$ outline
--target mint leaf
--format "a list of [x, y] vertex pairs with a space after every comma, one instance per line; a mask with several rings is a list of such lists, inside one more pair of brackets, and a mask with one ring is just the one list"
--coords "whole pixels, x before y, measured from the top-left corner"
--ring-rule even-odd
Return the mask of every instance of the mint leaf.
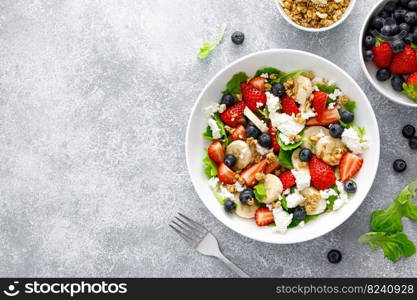
[[364, 234], [360, 237], [358, 241], [360, 244], [364, 244], [368, 243], [375, 252], [378, 248], [382, 249], [385, 257], [394, 262], [396, 262], [402, 257], [410, 257], [416, 253], [416, 248], [413, 242], [409, 240], [406, 234], [401, 232], [391, 235], [384, 232], [372, 232]]
[[210, 43], [205, 42], [202, 45], [197, 56], [200, 59], [204, 59], [208, 57], [212, 52], [221, 42], [226, 31], [226, 24], [223, 24], [221, 27], [221, 31], [220, 33], [214, 42]]
[[285, 151], [288, 151], [293, 150], [297, 148], [303, 143], [302, 138], [299, 142], [292, 144], [286, 145], [281, 139], [278, 135], [278, 143], [281, 149]]
[[281, 72], [277, 69], [273, 67], [266, 67], [257, 70], [254, 77], [257, 77], [263, 74], [269, 74], [267, 75], [275, 74], [279, 76]]
[[293, 168], [292, 161], [292, 152], [294, 151], [288, 151], [283, 150], [279, 151], [278, 159], [281, 166], [285, 167], [287, 169], [291, 169]]
[[263, 183], [262, 183], [260, 184], [259, 184], [254, 187], [254, 191], [255, 197], [256, 198], [258, 202], [262, 202], [266, 197], [267, 196], [266, 193], [265, 187]]
[[248, 78], [247, 74], [243, 72], [239, 72], [239, 73], [234, 74], [231, 79], [227, 82], [226, 86], [226, 90], [225, 90], [221, 93], [226, 94], [230, 94], [234, 95], [242, 93], [241, 92], [240, 83], [242, 82], [246, 82]]
[[335, 85], [327, 85], [323, 83], [318, 83], [316, 84], [320, 91], [324, 92], [325, 93], [330, 94], [334, 93], [336, 89], [338, 89], [339, 88]]
[[204, 166], [205, 164], [204, 172], [208, 178], [211, 178], [217, 176], [217, 165], [206, 155], [203, 160]]
[[344, 106], [343, 105], [344, 109], [353, 113], [355, 111], [356, 107], [356, 102], [352, 100], [349, 100]]

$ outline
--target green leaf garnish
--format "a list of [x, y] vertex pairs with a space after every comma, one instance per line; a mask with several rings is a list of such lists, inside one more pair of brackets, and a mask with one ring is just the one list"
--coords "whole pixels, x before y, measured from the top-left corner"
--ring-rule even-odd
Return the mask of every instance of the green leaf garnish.
[[262, 202], [266, 197], [267, 196], [264, 184], [262, 183], [260, 184], [259, 184], [254, 187], [254, 191], [255, 197], [258, 202]]
[[293, 168], [292, 161], [292, 155], [293, 151], [289, 150], [291, 151], [280, 150], [282, 151], [279, 151], [278, 159], [281, 166], [285, 167], [287, 169], [291, 169]]
[[221, 93], [226, 94], [230, 94], [234, 95], [242, 93], [241, 92], [240, 83], [245, 82], [247, 81], [249, 77], [248, 77], [246, 73], [242, 72], [241, 72], [234, 74], [231, 79], [227, 82], [226, 86], [226, 90], [225, 90]]
[[317, 83], [317, 88], [318, 86], [319, 90], [325, 93], [330, 94], [334, 93], [336, 89], [338, 89], [339, 88], [335, 85], [327, 85], [323, 83]]
[[301, 70], [299, 71], [295, 71], [279, 77], [271, 82], [274, 83], [284, 83], [288, 80], [292, 78], [295, 78], [301, 75], [305, 76], [309, 74], [307, 73], [309, 72]]
[[[220, 130], [220, 132], [221, 138], [218, 140], [226, 146], [230, 143], [229, 138], [227, 135], [224, 124], [220, 117], [219, 113], [216, 113], [212, 116]], [[208, 140], [212, 141], [217, 140], [212, 137], [212, 131], [210, 127], [211, 126], [207, 126], [206, 130], [203, 134], [203, 137]]]
[[288, 228], [292, 228], [296, 227], [303, 221], [307, 224], [308, 223], [316, 219], [320, 215], [308, 215], [304, 220], [293, 219], [291, 223], [288, 227]]
[[266, 107], [262, 109], [258, 109], [257, 112], [259, 114], [265, 119], [269, 119], [269, 112], [267, 108]]
[[286, 200], [286, 196], [284, 195], [283, 194], [281, 198], [280, 202], [281, 200], [281, 205], [284, 210], [287, 211], [288, 211], [287, 201]]
[[204, 59], [208, 57], [212, 52], [221, 42], [226, 31], [226, 24], [223, 24], [221, 27], [221, 31], [220, 33], [214, 42], [210, 43], [205, 42], [202, 45], [197, 56], [200, 59]]
[[281, 149], [285, 151], [288, 151], [293, 150], [297, 148], [303, 143], [302, 138], [299, 142], [292, 144], [286, 145], [281, 139], [278, 134], [278, 143]]
[[356, 102], [352, 100], [349, 100], [344, 106], [343, 105], [344, 109], [353, 113], [355, 111], [356, 107]]
[[328, 199], [325, 200], [328, 202], [327, 205], [327, 209], [329, 209], [333, 210], [335, 200], [339, 197], [335, 195], [331, 195], [331, 197], [330, 195]]
[[218, 172], [217, 171], [217, 165], [206, 155], [203, 160], [204, 165], [205, 167], [204, 172], [209, 179], [213, 177], [217, 176]]
[[281, 72], [277, 69], [273, 67], [266, 67], [257, 70], [254, 77], [257, 77], [262, 75], [263, 74], [268, 74], [268, 76], [272, 74], [277, 74], [275, 75], [279, 76]]

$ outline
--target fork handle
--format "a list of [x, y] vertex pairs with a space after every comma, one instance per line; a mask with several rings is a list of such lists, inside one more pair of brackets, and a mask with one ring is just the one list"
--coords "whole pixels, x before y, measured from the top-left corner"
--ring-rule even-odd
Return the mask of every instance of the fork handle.
[[221, 253], [217, 256], [216, 257], [222, 261], [232, 270], [236, 273], [242, 278], [250, 278], [250, 276], [243, 271], [228, 259], [222, 254]]

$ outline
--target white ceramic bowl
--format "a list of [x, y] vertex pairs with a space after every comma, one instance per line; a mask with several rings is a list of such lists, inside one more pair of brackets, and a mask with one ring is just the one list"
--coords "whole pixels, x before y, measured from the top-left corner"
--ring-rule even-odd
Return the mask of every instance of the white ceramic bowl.
[[[187, 129], [185, 145], [187, 165], [192, 182], [200, 198], [212, 214], [220, 221], [233, 230], [245, 236], [256, 240], [270, 243], [283, 244], [297, 243], [313, 239], [325, 234], [337, 227], [350, 217], [362, 203], [372, 185], [378, 167], [380, 147], [380, 140], [377, 122], [372, 108], [366, 96], [355, 81], [345, 72], [337, 66], [326, 59], [310, 53], [296, 50], [274, 49], [255, 53], [244, 57], [234, 62], [219, 72], [204, 88], [193, 107]], [[357, 177], [358, 187], [357, 193], [352, 196], [349, 203], [336, 212], [325, 214], [301, 228], [290, 229], [285, 235], [273, 233], [271, 227], [258, 227], [253, 220], [246, 220], [234, 215], [228, 215], [213, 195], [203, 170], [202, 160], [205, 155], [205, 150], [209, 144], [202, 136], [207, 126], [207, 117], [203, 109], [211, 104], [218, 103], [226, 83], [235, 73], [243, 71], [252, 76], [258, 68], [272, 66], [287, 72], [298, 70], [311, 70], [318, 76], [335, 81], [344, 92], [357, 102], [355, 119], [358, 124], [365, 127], [369, 138], [370, 148], [364, 155], [364, 164]]]
[[363, 25], [359, 38], [359, 61], [360, 59], [362, 69], [371, 83], [382, 95], [399, 104], [411, 107], [417, 107], [417, 102], [413, 101], [403, 94], [394, 90], [391, 86], [391, 81], [389, 80], [381, 82], [376, 79], [376, 74], [378, 69], [376, 65], [372, 62], [366, 63], [363, 59], [363, 40], [365, 36], [367, 26], [371, 19], [381, 11], [383, 7], [389, 0], [380, 0], [382, 1], [377, 1], [377, 3], [370, 11]]
[[325, 31], [330, 30], [336, 27], [346, 20], [346, 19], [350, 14], [353, 9], [355, 4], [356, 4], [356, 0], [351, 0], [349, 6], [346, 10], [341, 19], [334, 23], [330, 26], [316, 29], [302, 26], [296, 23], [286, 14], [279, 1], [280, 0], [271, 0], [274, 1], [279, 12], [285, 20], [293, 26], [301, 30], [303, 30], [309, 32], [321, 32]]

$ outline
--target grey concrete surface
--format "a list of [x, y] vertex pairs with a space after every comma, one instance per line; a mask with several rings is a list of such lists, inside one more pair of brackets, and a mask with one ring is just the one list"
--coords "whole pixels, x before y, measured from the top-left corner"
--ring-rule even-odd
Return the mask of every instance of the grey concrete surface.
[[[399, 132], [405, 123], [417, 124], [415, 110], [393, 104], [371, 87], [360, 68], [357, 44], [359, 29], [374, 0], [360, 0], [346, 23], [328, 33], [310, 34], [296, 30], [279, 16], [272, 0], [183, 0], [31, 1], [2, 0], [0, 6], [0, 276], [229, 277], [235, 276], [222, 263], [195, 253], [167, 227], [168, 220], [180, 209], [205, 225], [217, 236], [226, 255], [253, 276], [263, 277], [388, 276], [396, 277], [417, 276], [417, 256], [394, 264], [384, 259], [381, 253], [372, 253], [369, 247], [357, 245], [357, 237], [367, 231], [371, 211], [386, 206], [400, 189], [417, 176], [416, 152], [411, 151]], [[249, 53], [270, 48], [291, 48], [309, 51], [328, 58], [349, 72], [366, 92], [376, 112], [380, 126], [382, 153], [378, 174], [370, 194], [356, 213], [338, 229], [316, 240], [296, 245], [271, 245], [253, 241], [234, 233], [216, 220], [198, 198], [190, 182], [185, 163], [184, 146], [185, 129], [190, 110], [200, 91], [214, 74], [229, 63]], [[229, 29], [223, 43], [206, 62], [197, 60], [196, 55], [201, 42], [213, 40], [221, 23], [228, 23]], [[333, 266], [327, 262], [326, 253], [331, 248], [340, 249], [344, 255], [342, 263]], [[410, 166], [404, 174], [394, 174], [391, 165], [395, 158], [404, 158]], [[230, 33], [239, 29], [247, 35], [242, 47], [230, 43]], [[412, 240], [417, 241], [417, 225], [406, 222], [406, 230]]]

